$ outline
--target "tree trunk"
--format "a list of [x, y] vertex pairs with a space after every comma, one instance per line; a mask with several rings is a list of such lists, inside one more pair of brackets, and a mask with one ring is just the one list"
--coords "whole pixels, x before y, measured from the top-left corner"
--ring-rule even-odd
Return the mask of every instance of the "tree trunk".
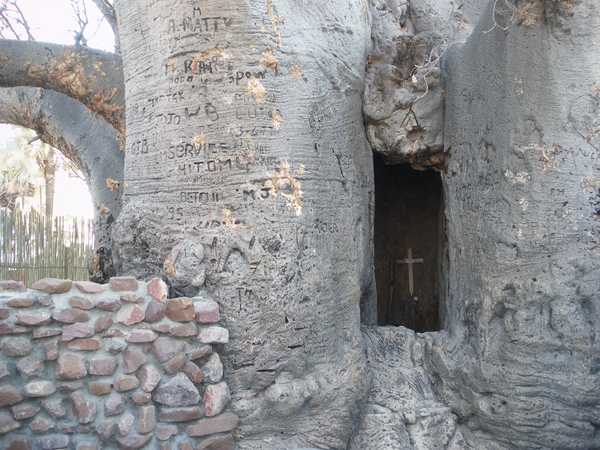
[[347, 2], [241, 1], [115, 1], [119, 19], [126, 80], [127, 116], [126, 188], [124, 204], [114, 236], [121, 273], [146, 278], [162, 274], [177, 294], [192, 296], [202, 288], [219, 300], [224, 324], [232, 334], [226, 349], [226, 375], [233, 391], [233, 411], [240, 415], [241, 448], [263, 448], [267, 438], [273, 448], [320, 447], [345, 449], [368, 384], [361, 344], [359, 304], [373, 297], [371, 231], [371, 208], [373, 200], [372, 156], [364, 135], [361, 106], [369, 34], [367, 2], [360, 0]]
[[483, 20], [464, 45], [452, 48], [447, 63], [446, 144], [453, 152], [444, 182], [447, 196], [447, 230], [449, 253], [449, 279], [447, 332], [434, 336], [431, 361], [441, 395], [470, 429], [484, 433], [511, 448], [597, 448], [600, 444], [598, 433], [598, 349], [600, 272], [598, 205], [600, 133], [598, 75], [600, 68], [597, 51], [600, 46], [598, 2], [520, 1], [518, 16], [501, 2], [491, 2]]

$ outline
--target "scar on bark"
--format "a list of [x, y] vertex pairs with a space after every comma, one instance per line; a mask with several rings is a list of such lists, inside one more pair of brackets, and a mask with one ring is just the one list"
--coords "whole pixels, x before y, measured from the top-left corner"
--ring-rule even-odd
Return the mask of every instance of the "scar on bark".
[[200, 148], [204, 145], [205, 137], [204, 133], [201, 133], [201, 134], [192, 138], [191, 142], [196, 148]]
[[279, 114], [276, 108], [272, 108], [271, 112], [272, 122], [273, 127], [275, 130], [279, 130], [280, 124], [284, 122], [284, 120]]
[[561, 147], [555, 143], [554, 143], [549, 147], [544, 144], [540, 145], [534, 145], [519, 147], [520, 151], [528, 150], [542, 153], [538, 160], [542, 164], [542, 168], [543, 172], [549, 172], [555, 169], [560, 167], [560, 162], [556, 160], [556, 156], [562, 151]]
[[12, 62], [10, 58], [4, 54], [5, 53], [0, 52], [0, 66], [8, 66], [12, 65]]
[[265, 97], [267, 92], [263, 84], [256, 78], [252, 77], [248, 82], [248, 86], [245, 91], [245, 93], [254, 97], [257, 103], [261, 104], [265, 103]]
[[582, 179], [581, 184], [582, 190], [584, 191], [588, 188], [592, 188], [597, 191], [600, 187], [600, 178], [594, 175], [591, 176], [587, 177], [586, 177]]
[[277, 46], [279, 49], [282, 45], [282, 41], [280, 33], [277, 27], [279, 25], [283, 25], [284, 21], [283, 17], [277, 16], [274, 9], [272, 4], [272, 0], [266, 0], [267, 11], [270, 17], [271, 21], [272, 29], [274, 34], [277, 38]]
[[99, 208], [99, 210], [100, 214], [107, 218], [111, 215], [111, 213], [108, 207], [107, 207], [103, 204], [101, 204]]
[[260, 67], [266, 70], [266, 69], [270, 68], [274, 68], [275, 74], [277, 77], [279, 70], [279, 64], [278, 60], [274, 57], [273, 52], [273, 48], [269, 48], [271, 49], [267, 52], [262, 53], [263, 57], [260, 63]]
[[107, 186], [110, 190], [114, 192], [118, 192], [120, 187], [120, 182], [111, 178], [107, 178], [106, 181]]
[[243, 228], [243, 224], [238, 220], [233, 217], [232, 214], [231, 210], [230, 210], [226, 208], [222, 208], [221, 211], [222, 213], [225, 217], [223, 221], [223, 224], [229, 228], [234, 231], [239, 231]]
[[305, 75], [301, 66], [297, 64], [295, 64], [292, 68], [290, 75], [291, 78], [298, 78], [305, 82], [309, 81], [308, 80]]
[[[534, 1], [523, 6], [518, 10], [523, 20], [523, 25], [527, 27], [531, 27], [537, 23], [541, 29], [543, 28], [545, 23], [546, 13], [549, 8], [548, 6], [549, 0], [534, 0]], [[570, 1], [571, 0], [560, 0], [552, 2], [558, 9], [558, 13], [563, 16], [569, 15], [574, 7]]]
[[[175, 58], [169, 58], [166, 65], [172, 69], [173, 73], [176, 69], [177, 65], [177, 59]], [[193, 67], [192, 70], [193, 72]]]
[[220, 56], [224, 59], [230, 59], [233, 55], [226, 53], [221, 47], [219, 43], [215, 48], [202, 52], [196, 54], [193, 59], [190, 68], [194, 74], [198, 74], [198, 63], [205, 59], [209, 59], [215, 56]]
[[244, 164], [248, 164], [254, 162], [255, 152], [255, 145], [250, 133], [246, 132], [241, 137], [237, 137], [233, 132], [232, 134], [235, 140], [235, 147], [236, 151], [235, 155], [237, 160], [239, 159], [240, 163]]
[[[302, 214], [303, 204], [300, 199], [302, 197], [303, 193], [300, 187], [300, 183], [294, 178], [290, 176], [291, 167], [287, 161], [283, 161], [281, 167], [281, 171], [274, 171], [274, 174], [273, 178], [265, 181], [265, 186], [272, 188], [273, 192], [271, 195], [274, 199], [279, 192], [286, 200], [286, 207], [289, 209], [294, 209], [298, 216]], [[286, 187], [292, 191], [288, 193], [282, 191], [286, 188]]]
[[175, 268], [171, 261], [172, 257], [172, 253], [170, 251], [165, 260], [164, 265], [166, 269], [167, 274], [173, 277], [176, 277], [177, 273]]

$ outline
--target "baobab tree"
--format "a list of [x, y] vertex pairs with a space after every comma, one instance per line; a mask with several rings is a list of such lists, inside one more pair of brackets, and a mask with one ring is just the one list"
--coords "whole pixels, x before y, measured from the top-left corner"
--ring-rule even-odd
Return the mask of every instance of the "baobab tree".
[[[346, 445], [367, 388], [365, 359], [360, 347], [359, 301], [372, 295], [369, 198], [372, 194], [371, 156], [362, 125], [361, 95], [364, 88], [364, 66], [370, 41], [368, 4], [352, 1], [342, 16], [334, 4], [252, 2], [236, 4], [161, 1], [152, 3], [115, 2], [123, 58], [80, 47], [64, 48], [31, 42], [3, 42], [2, 84], [41, 87], [59, 92], [81, 103], [113, 128], [113, 136], [125, 142], [125, 176], [109, 175], [126, 193], [112, 241], [121, 272], [144, 278], [163, 273], [175, 291], [192, 296], [201, 287], [220, 300], [224, 322], [231, 332], [227, 364], [237, 412], [246, 418], [246, 444], [270, 436], [278, 446], [322, 445], [338, 448]], [[326, 429], [312, 426], [317, 422], [336, 424]], [[312, 430], [301, 436], [295, 429]]]
[[[124, 175], [104, 174], [125, 191], [112, 242], [119, 273], [145, 278], [159, 274], [168, 281], [174, 294], [192, 296], [205, 289], [217, 300], [232, 338], [225, 351], [226, 376], [233, 394], [232, 408], [241, 418], [241, 448], [347, 447], [366, 401], [371, 415], [393, 417], [413, 440], [435, 425], [438, 416], [404, 411], [402, 402], [382, 404], [381, 392], [394, 392], [379, 375], [368, 399], [370, 378], [360, 325], [377, 326], [372, 236], [374, 204], [372, 155], [363, 120], [372, 144], [391, 162], [408, 162], [420, 170], [431, 166], [441, 171], [445, 197], [440, 253], [438, 286], [446, 303], [440, 308], [440, 331], [417, 336], [374, 327], [365, 331], [371, 346], [390, 356], [386, 371], [396, 369], [396, 356], [407, 354], [423, 380], [400, 393], [433, 392], [445, 406], [442, 427], [432, 433], [445, 446], [467, 442], [475, 448], [590, 448], [598, 445], [597, 378], [598, 279], [597, 246], [598, 62], [590, 56], [599, 44], [597, 1], [553, 0], [491, 1], [465, 44], [446, 45], [450, 33], [439, 28], [422, 2], [389, 1], [254, 1], [118, 0], [113, 3], [123, 57], [78, 49], [3, 42], [0, 83], [56, 90], [96, 114], [85, 117], [108, 127], [125, 152]], [[421, 34], [428, 22], [442, 37]], [[384, 337], [386, 332], [410, 338], [394, 341]], [[450, 1], [431, 4], [447, 11]], [[409, 255], [403, 265], [416, 263]]]

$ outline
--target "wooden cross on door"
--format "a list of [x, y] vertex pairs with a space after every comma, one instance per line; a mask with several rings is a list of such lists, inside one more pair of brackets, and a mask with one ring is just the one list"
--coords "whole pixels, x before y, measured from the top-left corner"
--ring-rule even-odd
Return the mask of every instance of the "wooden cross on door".
[[424, 262], [422, 258], [412, 259], [412, 249], [408, 247], [408, 254], [406, 259], [402, 260], [397, 260], [396, 263], [399, 264], [408, 264], [409, 284], [409, 290], [411, 297], [413, 294], [413, 264], [418, 263], [422, 263]]

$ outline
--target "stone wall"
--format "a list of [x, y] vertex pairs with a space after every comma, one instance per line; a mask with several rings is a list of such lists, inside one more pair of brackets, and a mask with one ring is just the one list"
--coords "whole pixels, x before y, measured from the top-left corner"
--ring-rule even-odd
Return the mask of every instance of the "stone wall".
[[114, 277], [108, 285], [52, 279], [42, 279], [29, 289], [17, 282], [0, 281], [0, 448], [9, 450], [26, 449], [71, 449], [82, 450], [150, 448], [164, 450], [229, 449], [234, 447], [232, 431], [238, 426], [238, 416], [226, 411], [230, 397], [229, 388], [222, 379], [223, 369], [217, 350], [230, 339], [228, 331], [219, 326], [219, 305], [204, 293], [192, 299], [185, 297], [167, 299], [167, 285], [158, 277], [146, 283], [130, 277]]

